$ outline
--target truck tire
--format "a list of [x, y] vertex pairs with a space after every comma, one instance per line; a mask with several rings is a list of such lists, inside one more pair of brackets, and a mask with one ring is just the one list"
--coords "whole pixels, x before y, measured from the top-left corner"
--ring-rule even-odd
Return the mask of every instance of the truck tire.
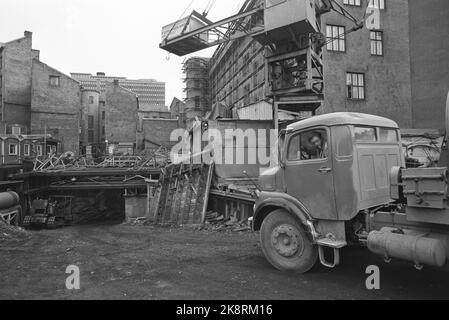
[[260, 234], [261, 240], [261, 244], [263, 252], [268, 261], [278, 270], [299, 273], [305, 273], [311, 270], [315, 265], [318, 259], [318, 247], [311, 242], [308, 237], [306, 232], [298, 220], [285, 210], [281, 209], [272, 212], [267, 216], [262, 225]]

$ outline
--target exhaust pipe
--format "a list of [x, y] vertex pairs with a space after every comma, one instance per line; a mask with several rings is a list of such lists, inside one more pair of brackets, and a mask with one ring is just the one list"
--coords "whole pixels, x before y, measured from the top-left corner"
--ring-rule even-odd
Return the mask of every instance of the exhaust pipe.
[[424, 265], [439, 267], [444, 267], [447, 261], [446, 244], [441, 240], [429, 238], [427, 234], [415, 236], [416, 235], [410, 235], [394, 233], [394, 229], [389, 228], [385, 228], [380, 231], [374, 231], [369, 234], [368, 239], [368, 248], [371, 252], [383, 256], [388, 263], [393, 258], [413, 262], [418, 270], [422, 269]]

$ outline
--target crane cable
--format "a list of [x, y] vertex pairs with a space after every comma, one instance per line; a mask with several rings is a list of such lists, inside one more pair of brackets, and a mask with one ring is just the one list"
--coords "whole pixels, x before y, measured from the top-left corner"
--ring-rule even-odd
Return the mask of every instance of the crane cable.
[[216, 0], [209, 0], [209, 2], [208, 2], [204, 11], [202, 15], [205, 17], [207, 17], [207, 14], [208, 16], [210, 10], [212, 9], [215, 4]]
[[[343, 33], [338, 35], [336, 38], [329, 39], [329, 40], [322, 44], [323, 47], [327, 45], [336, 41], [344, 39], [347, 35], [359, 29], [359, 26], [356, 22], [356, 24], [354, 27]], [[371, 0], [367, 0], [366, 3], [365, 12], [362, 19], [358, 22], [360, 23], [364, 22], [363, 23], [365, 26], [365, 22], [367, 14], [367, 13]]]
[[178, 20], [174, 23], [173, 24], [173, 25], [170, 31], [164, 40], [167, 40], [171, 33], [175, 27], [178, 21], [181, 20], [189, 8], [191, 7], [195, 0], [192, 0], [189, 5], [185, 8], [184, 12], [183, 12]]

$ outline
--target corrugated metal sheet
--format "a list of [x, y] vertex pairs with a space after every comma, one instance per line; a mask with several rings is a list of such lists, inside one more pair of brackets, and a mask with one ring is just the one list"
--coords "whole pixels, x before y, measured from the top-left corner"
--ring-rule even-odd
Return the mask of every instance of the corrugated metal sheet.
[[246, 120], [273, 120], [272, 105], [266, 101], [262, 101], [239, 109], [237, 111], [239, 118], [239, 119]]
[[[260, 101], [262, 102], [257, 103], [238, 109], [237, 112], [239, 119], [244, 120], [273, 120], [272, 104], [265, 101]], [[295, 120], [295, 117], [292, 115], [282, 111], [279, 111], [279, 120]]]

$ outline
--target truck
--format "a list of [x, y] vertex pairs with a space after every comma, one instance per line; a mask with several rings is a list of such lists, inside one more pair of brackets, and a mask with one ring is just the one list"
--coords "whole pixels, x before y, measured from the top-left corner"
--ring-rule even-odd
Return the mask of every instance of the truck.
[[340, 264], [340, 250], [353, 245], [365, 247], [374, 254], [383, 256], [386, 262], [396, 259], [410, 262], [420, 271], [424, 266], [445, 267], [449, 256], [449, 151], [444, 147], [438, 167], [406, 169], [399, 126], [393, 121], [382, 117], [356, 113], [335, 113], [315, 117], [292, 124], [280, 132], [279, 151], [279, 163], [266, 171], [260, 176], [252, 223], [254, 231], [260, 231], [260, 241], [263, 253], [272, 266], [282, 271], [305, 273], [311, 270], [318, 262], [332, 269]]

